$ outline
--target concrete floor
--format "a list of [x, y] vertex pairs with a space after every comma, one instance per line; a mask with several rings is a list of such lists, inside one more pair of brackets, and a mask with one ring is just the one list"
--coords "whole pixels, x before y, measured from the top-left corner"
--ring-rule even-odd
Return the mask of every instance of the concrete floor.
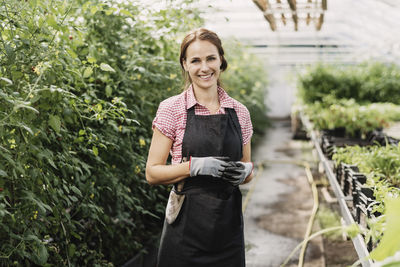
[[[293, 249], [302, 241], [313, 205], [311, 190], [306, 178], [304, 168], [294, 164], [271, 163], [271, 161], [251, 183], [241, 186], [244, 202], [248, 196], [244, 214], [246, 253], [246, 267], [273, 267], [280, 266]], [[263, 140], [252, 153], [253, 160], [256, 164], [265, 160], [302, 160], [313, 161], [310, 144], [306, 142], [291, 140], [290, 120], [280, 120], [274, 122]], [[308, 246], [304, 266], [315, 267], [324, 266], [321, 239], [317, 239]], [[297, 254], [287, 266], [297, 266], [298, 252]]]

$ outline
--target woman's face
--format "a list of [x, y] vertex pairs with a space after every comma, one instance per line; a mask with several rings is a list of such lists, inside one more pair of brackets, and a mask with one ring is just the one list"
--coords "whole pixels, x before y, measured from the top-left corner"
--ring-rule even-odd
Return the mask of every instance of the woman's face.
[[186, 54], [186, 60], [183, 61], [184, 69], [188, 72], [194, 86], [203, 89], [207, 89], [217, 86], [217, 81], [219, 77], [220, 73], [221, 59], [216, 46], [210, 42], [201, 40], [196, 40], [187, 47]]

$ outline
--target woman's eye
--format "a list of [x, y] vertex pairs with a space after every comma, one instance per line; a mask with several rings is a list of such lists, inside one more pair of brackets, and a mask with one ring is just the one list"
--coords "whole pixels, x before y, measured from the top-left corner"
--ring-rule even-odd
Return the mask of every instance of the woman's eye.
[[212, 57], [207, 60], [211, 61], [215, 60], [215, 57]]
[[197, 61], [199, 60], [195, 59], [190, 62], [194, 63], [199, 62]]

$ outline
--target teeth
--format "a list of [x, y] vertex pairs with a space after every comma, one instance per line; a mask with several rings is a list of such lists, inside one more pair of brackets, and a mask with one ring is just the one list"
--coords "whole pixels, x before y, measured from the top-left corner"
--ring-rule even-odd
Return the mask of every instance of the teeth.
[[209, 75], [199, 75], [199, 77], [203, 79], [207, 79], [207, 78], [211, 77], [212, 74], [207, 74]]

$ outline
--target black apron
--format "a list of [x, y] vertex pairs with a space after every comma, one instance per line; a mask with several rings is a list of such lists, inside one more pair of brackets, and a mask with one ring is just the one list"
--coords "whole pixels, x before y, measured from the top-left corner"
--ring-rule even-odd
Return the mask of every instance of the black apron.
[[[242, 209], [242, 196], [239, 188], [221, 179], [208, 176], [197, 176], [186, 178], [183, 190], [178, 194], [185, 194], [185, 200], [178, 216], [173, 224], [168, 224], [165, 220], [158, 256], [158, 267], [220, 267], [224, 266], [235, 267], [245, 267], [245, 256]], [[195, 115], [194, 106], [187, 111], [187, 123], [182, 145], [182, 157], [189, 159], [190, 157], [223, 156], [229, 157], [233, 161], [240, 161], [243, 155], [242, 148], [243, 147], [241, 130], [235, 109], [225, 108], [226, 114], [209, 115], [205, 116]]]

